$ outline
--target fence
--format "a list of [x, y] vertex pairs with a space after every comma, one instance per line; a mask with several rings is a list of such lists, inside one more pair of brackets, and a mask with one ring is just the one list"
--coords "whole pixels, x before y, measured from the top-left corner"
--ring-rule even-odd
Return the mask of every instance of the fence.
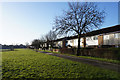
[[[93, 48], [89, 49], [90, 48], [86, 49], [80, 49], [80, 55], [85, 56], [97, 57], [102, 58], [113, 59], [120, 60], [120, 48], [103, 48], [91, 49]], [[73, 48], [65, 48], [67, 49], [62, 49], [58, 50], [62, 53], [73, 54], [75, 55], [77, 53], [77, 49]]]

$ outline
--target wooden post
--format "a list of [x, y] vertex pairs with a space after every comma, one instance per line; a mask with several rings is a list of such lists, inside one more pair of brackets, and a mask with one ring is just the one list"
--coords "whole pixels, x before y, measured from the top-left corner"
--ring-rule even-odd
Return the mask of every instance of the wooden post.
[[98, 44], [99, 46], [103, 45], [103, 35], [99, 35], [98, 38]]

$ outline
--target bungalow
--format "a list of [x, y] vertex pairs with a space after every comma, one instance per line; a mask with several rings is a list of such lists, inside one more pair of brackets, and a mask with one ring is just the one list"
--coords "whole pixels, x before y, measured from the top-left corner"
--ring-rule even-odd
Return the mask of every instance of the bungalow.
[[[86, 43], [86, 47], [93, 46], [103, 46], [107, 45], [112, 46], [118, 46], [116, 47], [120, 46], [120, 25], [116, 25], [114, 26], [101, 29], [86, 33], [84, 36], [82, 33], [80, 41], [80, 45], [81, 47], [85, 47], [84, 43], [85, 45]], [[77, 47], [78, 43], [78, 41], [77, 36], [70, 36], [72, 37], [67, 37], [55, 40], [56, 46], [59, 46], [64, 47], [68, 46], [68, 45], [73, 47]]]

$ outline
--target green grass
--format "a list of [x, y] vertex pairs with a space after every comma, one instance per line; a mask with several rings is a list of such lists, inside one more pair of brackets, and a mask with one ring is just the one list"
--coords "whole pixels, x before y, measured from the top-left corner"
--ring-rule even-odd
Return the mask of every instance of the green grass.
[[78, 78], [91, 79], [102, 78], [100, 79], [104, 80], [102, 79], [107, 80], [111, 78], [117, 79], [119, 80], [120, 78], [119, 73], [113, 71], [107, 70], [100, 68], [85, 64], [71, 61], [66, 59], [61, 58], [49, 55], [42, 53], [37, 52], [27, 49], [20, 49], [15, 51], [2, 52], [2, 73], [3, 78]]
[[[115, 60], [103, 58], [92, 57], [88, 56], [78, 56], [70, 54], [65, 53], [61, 53], [64, 55], [72, 56], [77, 57], [90, 59], [101, 61], [106, 62], [118, 64], [120, 64], [120, 60]], [[60, 52], [51, 52], [54, 53], [61, 54]], [[50, 52], [52, 51], [45, 50], [45, 52]], [[41, 51], [41, 50], [40, 49], [40, 51]]]
[[11, 50], [9, 49], [0, 49], [0, 52], [9, 51]]

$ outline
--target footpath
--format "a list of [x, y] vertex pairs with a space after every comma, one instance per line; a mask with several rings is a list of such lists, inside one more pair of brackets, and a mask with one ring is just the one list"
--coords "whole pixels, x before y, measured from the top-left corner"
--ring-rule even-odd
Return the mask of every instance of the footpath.
[[102, 68], [107, 69], [118, 72], [120, 73], [120, 65], [118, 64], [111, 63], [99, 61], [98, 60], [88, 59], [78, 57], [65, 55], [61, 54], [53, 53], [41, 51], [39, 51], [37, 52], [44, 53], [50, 55], [59, 57], [67, 59], [74, 61], [83, 63], [92, 65], [93, 66], [101, 67]]

